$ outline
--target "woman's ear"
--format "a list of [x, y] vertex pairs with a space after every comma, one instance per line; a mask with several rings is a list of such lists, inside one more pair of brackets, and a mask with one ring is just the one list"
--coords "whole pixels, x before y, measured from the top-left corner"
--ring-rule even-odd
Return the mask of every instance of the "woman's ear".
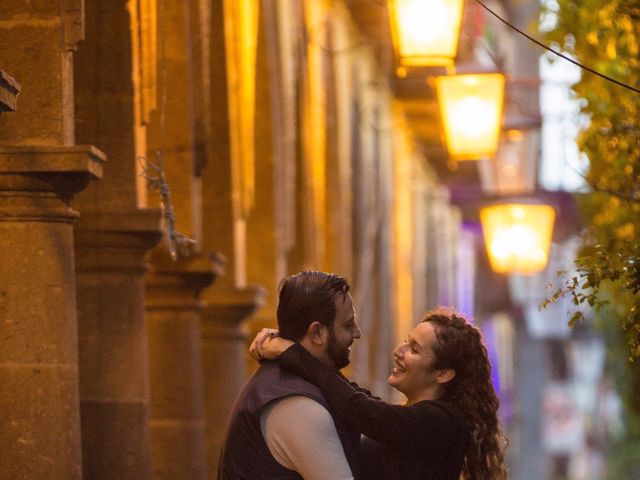
[[451, 369], [442, 369], [437, 371], [436, 378], [437, 383], [443, 384], [447, 383], [452, 380], [455, 376], [456, 374], [455, 370]]

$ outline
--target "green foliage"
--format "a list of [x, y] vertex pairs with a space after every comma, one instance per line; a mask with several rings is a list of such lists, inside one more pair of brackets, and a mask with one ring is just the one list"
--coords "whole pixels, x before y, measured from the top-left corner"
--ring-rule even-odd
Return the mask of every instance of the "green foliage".
[[[559, 272], [565, 283], [541, 304], [543, 308], [560, 298], [569, 295], [576, 309], [569, 321], [570, 326], [574, 326], [576, 322], [584, 318], [584, 311], [580, 308], [587, 305], [598, 313], [602, 313], [603, 306], [609, 307], [605, 313], [618, 321], [626, 340], [631, 361], [640, 355], [640, 293], [640, 247], [636, 245], [626, 245], [622, 251], [616, 252], [617, 242], [613, 238], [605, 244], [585, 245], [575, 261], [576, 271], [571, 275], [566, 271]], [[611, 305], [611, 298], [615, 299], [615, 305]]]
[[[621, 328], [627, 341], [629, 358], [640, 357], [640, 313], [639, 309], [640, 273], [640, 95], [585, 71], [581, 79], [573, 88], [577, 97], [584, 99], [582, 111], [589, 119], [589, 124], [581, 131], [578, 141], [579, 147], [590, 163], [585, 177], [593, 192], [581, 198], [581, 207], [587, 223], [583, 246], [576, 261], [577, 274], [573, 277], [565, 276], [563, 285], [546, 303], [569, 294], [577, 307], [589, 305], [600, 311], [608, 302], [605, 297], [613, 297], [607, 313]], [[640, 87], [640, 3], [636, 0], [558, 0], [557, 25], [547, 36], [555, 45], [572, 54], [582, 63], [634, 87]], [[583, 316], [578, 309], [570, 321], [574, 323]]]
[[[582, 112], [590, 121], [578, 137], [579, 148], [589, 161], [586, 180], [592, 191], [579, 199], [586, 225], [582, 247], [575, 262], [575, 273], [564, 272], [563, 284], [546, 303], [568, 294], [577, 308], [570, 322], [574, 323], [582, 317], [581, 308], [588, 306], [593, 308], [609, 346], [609, 368], [613, 369], [626, 412], [625, 427], [626, 435], [612, 450], [609, 459], [609, 478], [624, 479], [639, 478], [640, 465], [640, 360], [640, 278], [640, 95], [585, 71], [581, 79], [573, 88], [577, 97], [583, 99]], [[636, 88], [640, 88], [640, 2], [636, 0], [557, 0], [557, 26], [547, 37], [555, 46], [571, 53], [583, 64]]]
[[608, 465], [607, 480], [635, 479], [640, 478], [640, 441], [626, 441], [614, 446], [616, 453], [613, 459]]

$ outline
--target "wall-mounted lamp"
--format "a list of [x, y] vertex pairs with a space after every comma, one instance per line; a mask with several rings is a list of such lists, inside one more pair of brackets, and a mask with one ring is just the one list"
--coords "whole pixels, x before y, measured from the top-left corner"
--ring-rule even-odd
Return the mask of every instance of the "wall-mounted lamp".
[[544, 270], [547, 264], [555, 217], [555, 209], [549, 205], [539, 204], [509, 203], [485, 207], [480, 210], [480, 217], [482, 225], [484, 239], [492, 269], [498, 273], [529, 274]]
[[535, 128], [511, 128], [502, 131], [497, 152], [494, 158], [481, 159], [478, 163], [478, 171], [483, 192], [489, 195], [520, 195], [532, 193], [536, 188], [538, 171], [537, 166], [539, 155], [539, 130]]
[[493, 156], [497, 150], [502, 124], [505, 79], [503, 74], [497, 73], [484, 73], [480, 74], [470, 74], [439, 76], [435, 77], [435, 84], [438, 103], [442, 118], [442, 124], [445, 141], [449, 155], [454, 160], [474, 160]]
[[403, 67], [428, 66], [445, 66], [453, 64], [453, 60], [456, 55], [461, 23], [463, 0], [388, 0], [389, 14], [394, 47], [399, 64]]

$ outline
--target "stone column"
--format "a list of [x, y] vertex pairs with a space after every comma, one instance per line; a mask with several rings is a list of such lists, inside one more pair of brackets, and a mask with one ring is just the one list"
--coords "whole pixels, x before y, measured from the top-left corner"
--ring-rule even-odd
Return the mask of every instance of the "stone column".
[[151, 393], [151, 434], [153, 479], [178, 479], [193, 480], [206, 478], [205, 451], [205, 428], [203, 394], [203, 377], [200, 332], [200, 315], [203, 303], [198, 298], [201, 290], [214, 280], [214, 271], [209, 263], [198, 257], [174, 263], [168, 259], [168, 254], [156, 251], [152, 268], [146, 277], [147, 309], [147, 321], [149, 334]]
[[245, 321], [263, 303], [265, 291], [257, 286], [240, 289], [233, 287], [217, 286], [207, 291], [207, 302], [203, 312], [202, 335], [202, 348], [205, 382], [207, 438], [207, 464], [210, 478], [216, 478], [220, 451], [226, 430], [227, 421], [235, 400], [247, 378], [246, 360], [247, 354], [247, 328]]
[[0, 147], [0, 331], [0, 424], [0, 471], [4, 478], [37, 479], [49, 478], [81, 479], [76, 307], [72, 222], [79, 216], [69, 205], [70, 199], [85, 186], [90, 179], [101, 176], [103, 155], [93, 147]]
[[155, 56], [155, 2], [132, 2], [125, 0], [85, 0], [86, 40], [79, 45], [75, 65], [76, 94], [75, 99], [77, 139], [99, 146], [110, 157], [103, 181], [92, 186], [78, 198], [83, 214], [76, 230], [78, 273], [78, 295], [80, 355], [80, 382], [83, 444], [83, 468], [88, 479], [144, 480], [151, 477], [151, 452], [149, 426], [149, 371], [144, 289], [145, 255], [160, 240], [160, 210], [146, 208], [146, 190], [141, 183], [139, 156], [146, 154], [146, 122], [154, 106]]
[[[176, 248], [177, 262], [172, 262], [165, 247], [158, 245], [151, 257], [151, 270], [147, 276], [147, 306], [150, 343], [152, 471], [155, 479], [203, 479], [207, 476], [202, 356], [200, 330], [202, 304], [198, 298], [201, 291], [213, 281], [214, 274], [210, 263], [202, 256], [203, 188], [215, 188], [202, 182], [201, 173], [207, 161], [210, 143], [208, 51], [208, 29], [209, 1], [166, 0], [161, 4], [159, 29], [163, 40], [158, 66], [164, 81], [159, 90], [167, 90], [158, 110], [150, 116], [148, 157], [154, 158], [155, 151], [161, 151], [166, 178], [171, 188], [171, 198], [176, 230], [199, 242], [186, 251]], [[220, 272], [220, 264], [214, 264], [215, 276]], [[207, 205], [207, 209], [215, 209], [215, 205]]]
[[71, 198], [85, 187], [89, 179], [102, 176], [103, 154], [92, 147], [74, 147], [73, 74], [73, 52], [82, 38], [84, 25], [81, 0], [61, 0], [28, 4], [19, 0], [2, 1], [0, 28], [0, 49], [3, 67], [22, 85], [19, 110], [0, 119], [0, 339], [0, 471], [5, 478], [37, 479], [46, 478], [81, 479], [80, 435], [78, 385], [76, 304], [72, 222], [79, 215], [69, 207]]
[[32, 5], [21, 0], [6, 0], [2, 2], [0, 28], [0, 51], [2, 55], [2, 67], [22, 85], [19, 110], [8, 120], [0, 121], [0, 145], [70, 145], [74, 144], [73, 77], [73, 55], [78, 43], [83, 38], [84, 22], [81, 0], [53, 0]]
[[[275, 278], [277, 282], [289, 272], [296, 269], [298, 265], [291, 261], [290, 254], [299, 243], [296, 238], [299, 209], [297, 202], [296, 177], [296, 165], [299, 148], [298, 116], [300, 96], [296, 84], [303, 73], [297, 68], [304, 41], [303, 36], [295, 34], [300, 27], [302, 2], [282, 2], [275, 0], [264, 0], [262, 14], [264, 22], [264, 40], [259, 44], [258, 67], [264, 80], [258, 84], [256, 99], [264, 98], [263, 102], [269, 102], [269, 112], [259, 105], [257, 109], [256, 130], [260, 129], [268, 115], [271, 115], [270, 136], [272, 140], [273, 152], [269, 159], [273, 161], [271, 179], [279, 187], [272, 190], [275, 255]], [[260, 171], [263, 157], [259, 153], [257, 167], [257, 179], [264, 178]], [[257, 132], [257, 139], [263, 138], [264, 133]], [[257, 185], [257, 195], [260, 195], [260, 185]], [[267, 89], [263, 90], [267, 82]], [[266, 61], [268, 66], [264, 67]]]
[[205, 382], [205, 409], [207, 444], [207, 469], [210, 478], [216, 478], [219, 453], [229, 413], [235, 398], [246, 378], [246, 338], [244, 321], [263, 303], [265, 291], [260, 287], [247, 285], [247, 245], [246, 212], [240, 192], [247, 193], [247, 189], [238, 187], [238, 182], [248, 181], [239, 167], [240, 148], [236, 144], [235, 157], [231, 147], [231, 129], [239, 125], [231, 125], [228, 92], [228, 66], [225, 51], [225, 21], [223, 13], [223, 3], [228, 6], [229, 2], [211, 2], [209, 47], [211, 79], [210, 92], [211, 132], [215, 147], [211, 149], [211, 157], [202, 174], [203, 193], [202, 247], [204, 251], [220, 251], [225, 257], [225, 273], [215, 286], [206, 289], [202, 295], [205, 305], [203, 312], [202, 341]]
[[[251, 335], [264, 327], [276, 328], [275, 318], [277, 294], [273, 294], [281, 278], [277, 268], [279, 257], [284, 258], [285, 242], [279, 242], [282, 237], [276, 211], [283, 204], [276, 201], [277, 184], [284, 185], [281, 166], [277, 165], [273, 150], [276, 137], [284, 136], [285, 127], [274, 129], [272, 111], [272, 105], [271, 90], [274, 86], [273, 79], [269, 75], [269, 56], [271, 52], [267, 50], [268, 35], [260, 33], [258, 40], [256, 72], [255, 157], [255, 204], [248, 218], [246, 247], [248, 259], [246, 269], [249, 282], [264, 286], [269, 290], [269, 294], [264, 296], [264, 305], [252, 317], [247, 329]], [[269, 22], [277, 23], [273, 17], [274, 11], [262, 8], [260, 14], [260, 25], [265, 25]], [[249, 366], [250, 371], [257, 367], [257, 363]]]

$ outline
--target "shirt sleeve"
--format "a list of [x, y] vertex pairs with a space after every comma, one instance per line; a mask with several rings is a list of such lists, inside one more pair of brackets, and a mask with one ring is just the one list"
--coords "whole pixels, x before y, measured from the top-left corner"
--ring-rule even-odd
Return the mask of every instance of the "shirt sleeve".
[[332, 417], [324, 406], [308, 397], [295, 395], [285, 398], [267, 406], [261, 414], [261, 430], [271, 454], [283, 466], [298, 473], [306, 480], [354, 480]]
[[325, 366], [298, 344], [294, 344], [280, 357], [280, 364], [282, 368], [298, 375], [319, 387], [335, 415], [339, 417], [351, 427], [373, 439], [388, 445], [416, 452], [428, 445], [432, 448], [438, 448], [439, 444], [444, 444], [460, 430], [460, 419], [438, 402], [422, 402], [409, 406], [393, 405], [371, 396], [355, 388], [337, 372]]

